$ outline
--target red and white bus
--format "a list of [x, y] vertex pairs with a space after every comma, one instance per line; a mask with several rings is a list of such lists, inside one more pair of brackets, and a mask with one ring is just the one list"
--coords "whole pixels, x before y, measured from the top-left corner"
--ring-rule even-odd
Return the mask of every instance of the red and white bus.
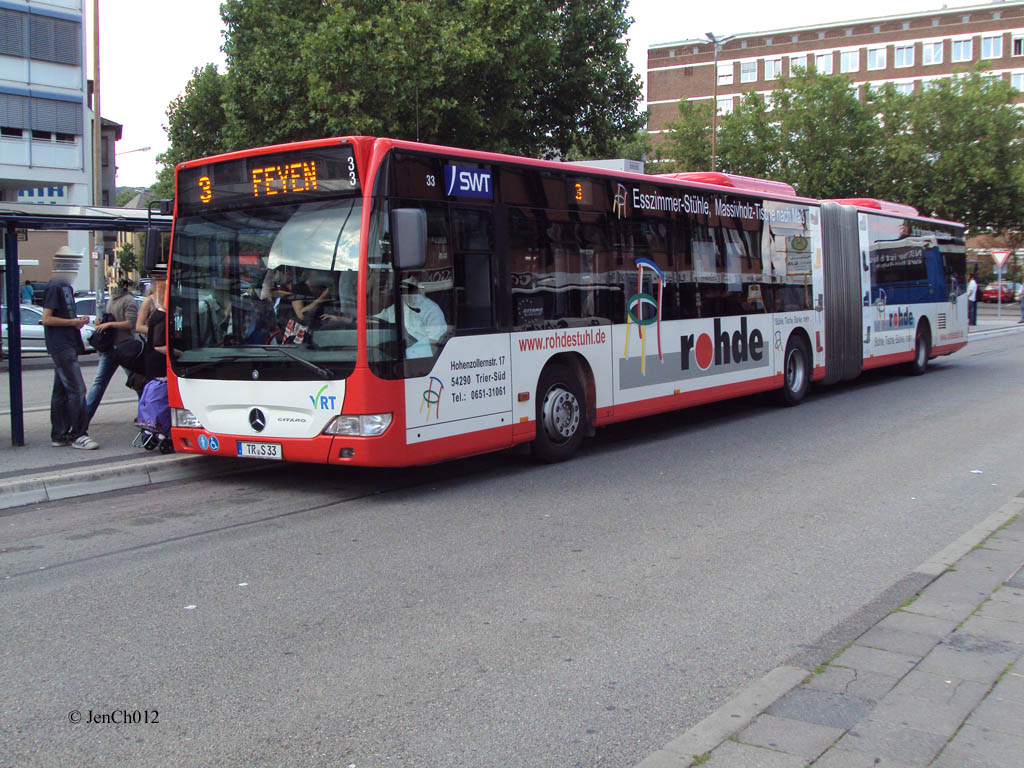
[[169, 389], [175, 451], [338, 464], [393, 466], [424, 464], [528, 443], [543, 461], [566, 459], [594, 429], [613, 422], [774, 389], [784, 404], [800, 403], [812, 381], [826, 383], [856, 377], [863, 369], [900, 363], [921, 374], [930, 360], [967, 344], [963, 226], [921, 217], [910, 207], [868, 199], [822, 201], [798, 197], [789, 185], [716, 173], [644, 175], [372, 137], [345, 137], [249, 150], [183, 163], [179, 167], [168, 281]]

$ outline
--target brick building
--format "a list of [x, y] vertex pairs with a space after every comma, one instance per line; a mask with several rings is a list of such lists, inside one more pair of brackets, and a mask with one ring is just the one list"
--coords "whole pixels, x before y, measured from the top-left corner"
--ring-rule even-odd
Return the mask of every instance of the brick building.
[[713, 100], [717, 88], [719, 114], [731, 111], [748, 90], [769, 97], [780, 75], [788, 75], [795, 66], [848, 75], [862, 96], [864, 87], [889, 82], [906, 93], [925, 87], [930, 81], [970, 69], [978, 62], [986, 62], [989, 72], [1010, 82], [1016, 88], [1024, 92], [1024, 2], [994, 2], [879, 18], [846, 21], [822, 25], [737, 34], [719, 47], [717, 69], [711, 40], [693, 40], [653, 45], [648, 49], [648, 127], [656, 144], [669, 123], [676, 120], [680, 100]]

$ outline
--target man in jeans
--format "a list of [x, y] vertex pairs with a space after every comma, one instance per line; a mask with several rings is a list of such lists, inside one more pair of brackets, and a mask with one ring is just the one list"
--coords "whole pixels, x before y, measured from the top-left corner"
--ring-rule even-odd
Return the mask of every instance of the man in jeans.
[[116, 350], [117, 345], [133, 340], [138, 312], [134, 296], [131, 291], [135, 284], [130, 280], [124, 278], [118, 282], [116, 293], [106, 304], [106, 313], [114, 319], [96, 325], [96, 333], [108, 328], [114, 332], [113, 341], [114, 347], [104, 352], [100, 352], [96, 374], [86, 397], [87, 425], [91, 422], [110, 381], [119, 366]]
[[51, 399], [51, 444], [56, 447], [69, 446], [84, 450], [93, 450], [99, 447], [97, 442], [87, 435], [86, 390], [78, 359], [79, 354], [84, 352], [79, 328], [86, 324], [89, 318], [76, 316], [73, 288], [66, 279], [54, 278], [45, 287], [42, 322], [47, 350], [54, 363], [54, 381]]

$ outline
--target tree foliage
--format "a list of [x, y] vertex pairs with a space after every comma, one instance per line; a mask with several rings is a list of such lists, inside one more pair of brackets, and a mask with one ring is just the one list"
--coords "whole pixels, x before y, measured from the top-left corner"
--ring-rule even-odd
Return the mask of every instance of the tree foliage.
[[224, 103], [225, 97], [225, 80], [212, 63], [195, 70], [183, 93], [172, 100], [167, 109], [168, 124], [165, 128], [170, 143], [167, 151], [157, 156], [157, 161], [163, 165], [153, 190], [158, 198], [171, 198], [174, 192], [174, 169], [177, 164], [186, 160], [220, 153], [227, 150], [229, 145], [225, 140], [224, 133], [227, 122]]
[[[1011, 102], [1016, 93], [1004, 80], [978, 71], [930, 83], [928, 87], [905, 96], [888, 85], [873, 90], [864, 101], [858, 100], [847, 77], [797, 70], [792, 77], [782, 78], [770, 98], [771, 109], [754, 93], [746, 93], [735, 112], [720, 116], [717, 144], [718, 170], [786, 181], [804, 196], [823, 198], [873, 196], [913, 205], [926, 215], [962, 221], [977, 231], [1020, 230], [1019, 217], [1024, 198], [1024, 118]], [[657, 151], [678, 170], [706, 170], [710, 161], [709, 102], [684, 102], [680, 108], [680, 121], [669, 126], [668, 137]]]
[[668, 135], [666, 141], [659, 146], [656, 154], [659, 161], [659, 170], [670, 171], [711, 171], [711, 129], [712, 115], [710, 103], [701, 101], [681, 101], [679, 107], [679, 119], [667, 126]]
[[536, 156], [607, 156], [633, 140], [645, 121], [637, 110], [641, 82], [626, 58], [627, 0], [468, 0], [444, 4], [431, 0], [227, 0], [220, 6], [225, 25], [226, 72], [218, 75], [212, 64], [195, 72], [186, 89], [168, 108], [169, 151], [158, 159], [166, 165], [160, 181], [171, 178], [174, 163], [213, 152], [335, 135], [369, 134]]

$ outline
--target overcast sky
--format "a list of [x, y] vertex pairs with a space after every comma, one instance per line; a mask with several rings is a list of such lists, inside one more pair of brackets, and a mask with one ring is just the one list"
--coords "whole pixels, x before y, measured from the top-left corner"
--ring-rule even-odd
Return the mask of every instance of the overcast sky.
[[[166, 148], [165, 113], [168, 103], [183, 90], [194, 68], [213, 62], [223, 71], [222, 24], [219, 15], [219, 0], [178, 0], [165, 6], [149, 0], [100, 0], [101, 94], [103, 116], [123, 124], [123, 138], [118, 144], [118, 186], [147, 186], [156, 180], [156, 155]], [[691, 0], [632, 0], [629, 13], [635, 20], [630, 33], [630, 61], [642, 78], [646, 76], [646, 52], [649, 45], [703, 37], [707, 31], [719, 36], [881, 16], [981, 4], [952, 0], [943, 3], [926, 0], [861, 0], [854, 4], [827, 4], [817, 0], [698, 2]], [[88, 9], [89, 77], [92, 73], [92, 0], [84, 0]], [[148, 146], [147, 152], [128, 152]]]

